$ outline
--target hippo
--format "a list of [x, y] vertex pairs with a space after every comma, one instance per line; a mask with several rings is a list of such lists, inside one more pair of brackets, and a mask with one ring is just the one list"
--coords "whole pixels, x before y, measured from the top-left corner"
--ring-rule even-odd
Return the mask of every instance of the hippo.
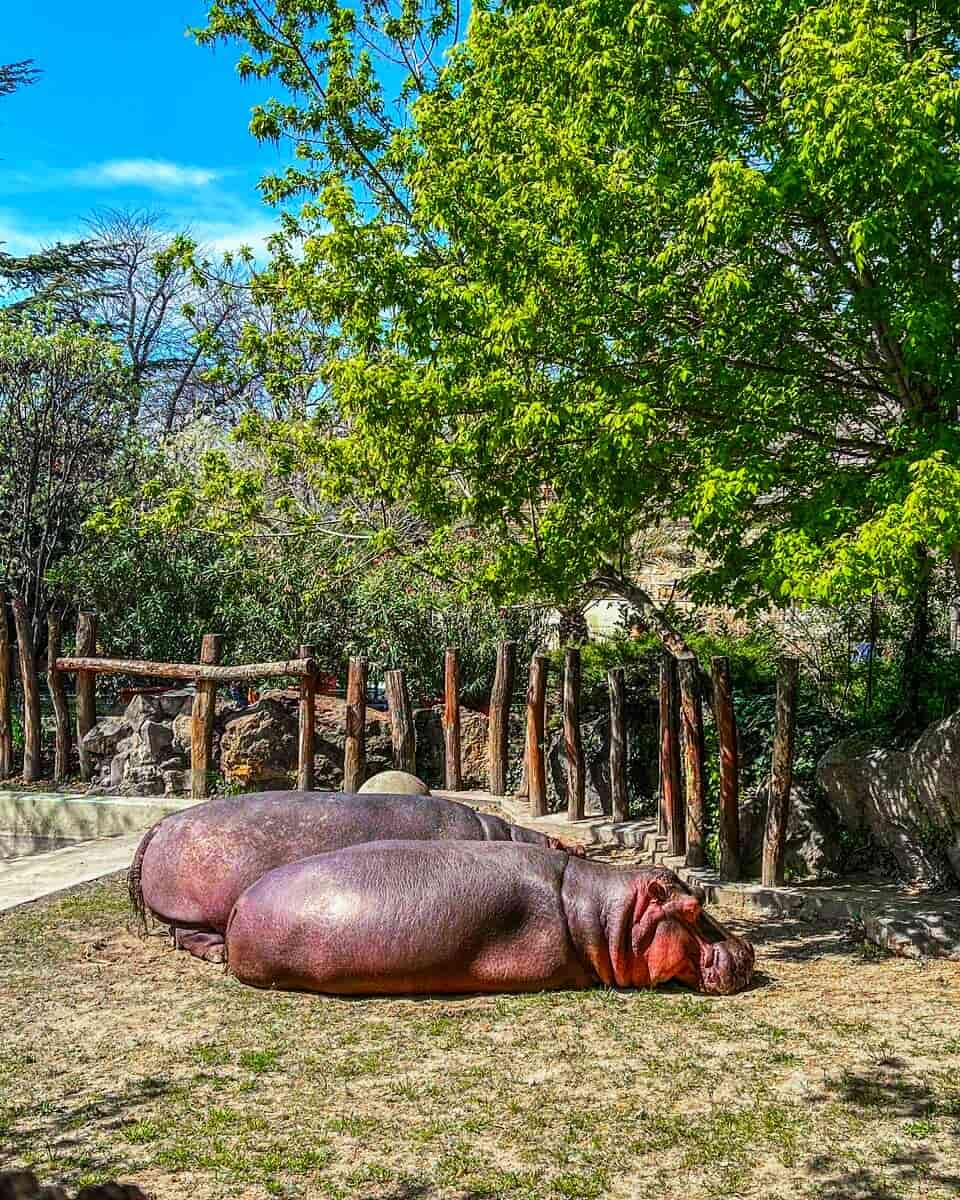
[[752, 976], [754, 950], [748, 942], [731, 934], [704, 912], [697, 896], [674, 873], [659, 867], [626, 868], [577, 858], [539, 845], [452, 841], [432, 842], [401, 840], [361, 844], [291, 863], [266, 873], [239, 896], [226, 926], [227, 970], [242, 982], [254, 986], [350, 995], [532, 991], [602, 985], [639, 988], [676, 980], [706, 994], [725, 995], [746, 988]]
[[358, 843], [400, 838], [409, 840], [446, 839], [527, 843], [544, 846], [561, 846], [558, 841], [458, 803], [435, 797], [402, 795], [283, 791], [256, 793], [214, 799], [167, 816], [145, 833], [129, 871], [130, 900], [144, 930], [148, 910], [171, 928], [176, 946], [211, 962], [223, 962], [223, 933], [233, 905], [242, 891], [273, 867]]

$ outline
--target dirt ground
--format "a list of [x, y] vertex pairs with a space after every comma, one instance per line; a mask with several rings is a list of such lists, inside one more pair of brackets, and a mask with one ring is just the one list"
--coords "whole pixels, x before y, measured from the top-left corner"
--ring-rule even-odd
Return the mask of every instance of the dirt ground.
[[278, 1196], [426, 1200], [715, 1196], [817, 1198], [955, 1197], [960, 1189], [960, 965], [876, 957], [848, 934], [794, 923], [731, 921], [758, 949], [757, 985], [739, 997], [708, 999], [678, 989], [652, 993], [601, 991], [477, 998], [345, 1000], [249, 990], [211, 966], [174, 952], [162, 935], [141, 941], [128, 931], [123, 885], [113, 881], [0, 918], [0, 1170], [25, 1166], [73, 1185], [111, 1178], [134, 1180], [157, 1199]]

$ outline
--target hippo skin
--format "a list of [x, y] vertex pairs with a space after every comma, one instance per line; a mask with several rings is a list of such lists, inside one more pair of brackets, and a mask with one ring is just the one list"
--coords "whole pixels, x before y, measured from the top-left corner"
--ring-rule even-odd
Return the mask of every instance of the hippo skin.
[[696, 895], [672, 872], [658, 867], [626, 868], [584, 860], [535, 845], [470, 842], [385, 841], [358, 845], [288, 864], [264, 874], [238, 898], [226, 929], [227, 969], [241, 981], [255, 986], [351, 995], [522, 991], [593, 986], [650, 987], [672, 979], [709, 994], [730, 994], [749, 985], [754, 961], [753, 947], [706, 916]]
[[256, 793], [214, 799], [163, 818], [144, 835], [129, 871], [130, 900], [144, 927], [148, 910], [172, 929], [176, 946], [208, 961], [223, 962], [223, 935], [232, 907], [243, 890], [273, 868], [311, 856], [360, 843], [390, 839], [513, 842], [560, 847], [556, 840], [442, 798], [405, 795], [283, 791]]

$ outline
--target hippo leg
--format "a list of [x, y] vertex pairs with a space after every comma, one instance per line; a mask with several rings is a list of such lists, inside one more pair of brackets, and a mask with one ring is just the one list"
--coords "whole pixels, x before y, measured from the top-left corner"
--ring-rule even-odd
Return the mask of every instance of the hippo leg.
[[206, 961], [216, 963], [224, 963], [226, 954], [225, 941], [223, 935], [212, 930], [186, 927], [173, 927], [174, 946], [179, 950], [185, 950], [194, 956]]

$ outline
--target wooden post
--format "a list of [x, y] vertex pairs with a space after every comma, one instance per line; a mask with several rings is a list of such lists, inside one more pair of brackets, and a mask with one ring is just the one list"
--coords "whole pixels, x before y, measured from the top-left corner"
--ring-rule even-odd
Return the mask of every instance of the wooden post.
[[492, 795], [505, 795], [507, 784], [509, 741], [509, 715], [515, 676], [516, 652], [516, 643], [512, 641], [503, 641], [498, 646], [495, 674], [489, 709], [488, 755], [489, 767], [489, 788]]
[[461, 727], [459, 697], [460, 682], [458, 651], [454, 648], [446, 648], [444, 660], [444, 704], [443, 725], [445, 748], [445, 786], [447, 790], [459, 791], [462, 787], [461, 747]]
[[11, 694], [11, 642], [6, 607], [6, 594], [0, 589], [0, 779], [7, 779], [13, 774], [13, 748]]
[[368, 665], [366, 657], [351, 657], [348, 664], [346, 730], [343, 790], [349, 793], [356, 793], [365, 780], [366, 768], [366, 748], [365, 744], [367, 679]]
[[739, 764], [737, 726], [733, 702], [733, 691], [728, 657], [714, 657], [710, 663], [713, 686], [713, 705], [719, 745], [719, 814], [718, 818], [719, 870], [722, 879], [736, 881], [740, 878], [739, 821]]
[[399, 770], [414, 774], [416, 769], [416, 743], [414, 722], [404, 670], [393, 670], [385, 672], [386, 692], [390, 714], [395, 767]]
[[762, 882], [764, 886], [775, 886], [783, 883], [784, 858], [794, 758], [799, 659], [784, 656], [780, 662], [777, 687], [776, 718], [769, 797], [762, 853]]
[[615, 668], [607, 672], [610, 713], [610, 738], [609, 761], [611, 792], [611, 814], [614, 822], [627, 821], [627, 733], [625, 721], [625, 673], [623, 668]]
[[676, 657], [666, 649], [661, 658], [659, 700], [660, 732], [660, 808], [662, 828], [667, 840], [668, 853], [673, 856], [685, 855], [686, 849], [685, 803], [682, 786], [679, 683]]
[[685, 766], [686, 840], [686, 865], [693, 867], [705, 866], [705, 762], [701, 692], [699, 685], [699, 670], [696, 655], [681, 655], [677, 660], [680, 688], [682, 729]]
[[526, 744], [525, 765], [530, 814], [535, 817], [547, 815], [547, 798], [544, 748], [546, 713], [546, 699], [549, 658], [536, 652], [531, 660], [526, 701]]
[[47, 683], [54, 711], [56, 731], [55, 742], [54, 779], [61, 784], [69, 778], [71, 750], [71, 734], [68, 705], [62, 676], [56, 664], [56, 659], [60, 656], [61, 636], [61, 623], [59, 615], [51, 612], [48, 616]]
[[41, 717], [39, 684], [36, 664], [34, 639], [25, 605], [20, 598], [14, 598], [11, 603], [18, 645], [21, 682], [24, 700], [23, 715], [24, 756], [22, 777], [25, 784], [34, 782], [41, 777]]
[[[78, 671], [76, 683], [76, 704], [77, 736], [81, 778], [85, 781], [92, 780], [93, 764], [91, 757], [83, 748], [83, 737], [96, 723], [95, 675], [88, 671]], [[92, 612], [79, 612], [76, 636], [76, 657], [93, 657], [96, 653], [97, 629], [97, 615]]]
[[[315, 702], [316, 688], [316, 672], [309, 672], [300, 679], [298, 735], [298, 779], [297, 786], [300, 791], [312, 791], [314, 787]], [[316, 652], [315, 646], [308, 644], [300, 644], [299, 655], [301, 659], [313, 660]]]
[[[191, 792], [191, 797], [201, 799], [209, 793], [209, 773], [212, 767], [213, 745], [217, 684], [215, 680], [197, 680], [192, 713]], [[203, 636], [199, 662], [208, 665], [216, 665], [220, 660], [223, 640], [221, 635], [208, 633]]]
[[564, 663], [563, 694], [563, 722], [566, 769], [568, 820], [581, 820], [585, 814], [585, 771], [580, 724], [581, 658], [579, 647], [569, 647], [565, 650]]

